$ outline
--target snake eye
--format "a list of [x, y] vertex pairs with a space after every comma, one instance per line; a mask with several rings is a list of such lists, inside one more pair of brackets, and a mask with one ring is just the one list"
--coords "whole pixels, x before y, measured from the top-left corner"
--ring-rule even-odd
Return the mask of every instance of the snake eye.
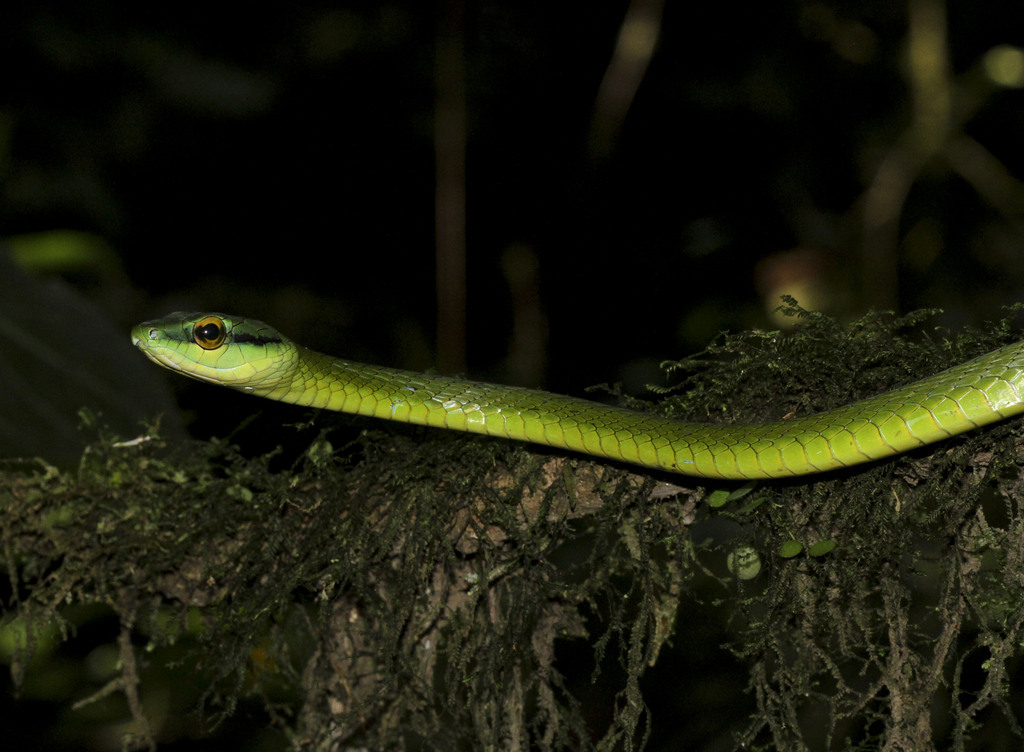
[[206, 350], [212, 350], [217, 348], [224, 342], [227, 332], [227, 328], [222, 319], [215, 316], [207, 316], [198, 321], [194, 326], [193, 331], [193, 338], [196, 344]]

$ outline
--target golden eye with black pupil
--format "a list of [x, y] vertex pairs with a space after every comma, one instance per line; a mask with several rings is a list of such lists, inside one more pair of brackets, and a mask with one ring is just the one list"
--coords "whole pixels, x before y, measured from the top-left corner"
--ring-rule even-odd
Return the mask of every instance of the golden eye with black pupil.
[[206, 350], [212, 350], [220, 347], [223, 343], [227, 333], [227, 329], [222, 319], [215, 316], [207, 316], [198, 321], [193, 328], [193, 338], [196, 344]]

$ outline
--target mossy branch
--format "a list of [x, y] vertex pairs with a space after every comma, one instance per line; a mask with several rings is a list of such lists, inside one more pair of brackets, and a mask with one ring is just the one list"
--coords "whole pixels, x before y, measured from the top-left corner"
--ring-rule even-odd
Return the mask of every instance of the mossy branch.
[[[377, 748], [638, 749], [676, 739], [730, 737], [747, 748], [796, 750], [840, 743], [863, 749], [968, 749], [995, 734], [1022, 734], [1014, 715], [1011, 678], [1024, 634], [1024, 523], [1019, 422], [1011, 422], [888, 462], [816, 478], [762, 484], [739, 495], [731, 484], [701, 484], [488, 439], [403, 428], [375, 429], [338, 448], [329, 429], [315, 434], [302, 454], [248, 457], [223, 442], [166, 443], [153, 434], [128, 443], [103, 438], [86, 453], [77, 473], [60, 473], [42, 463], [8, 463], [0, 477], [4, 555], [9, 582], [2, 644], [16, 682], [22, 683], [30, 657], [49, 654], [66, 638], [80, 604], [106, 604], [117, 620], [118, 672], [82, 695], [81, 709], [121, 692], [139, 747], [174, 737], [181, 723], [147, 710], [147, 670], [159, 662], [190, 674], [207, 723], [231, 718], [237, 702], [258, 698], [269, 723], [284, 731], [295, 749]], [[930, 318], [871, 316], [847, 328], [801, 311], [805, 324], [793, 337], [764, 332], [723, 338], [705, 356], [672, 366], [694, 374], [652, 408], [693, 419], [755, 420], [828, 407], [902, 383], [1004, 343], [1010, 324], [957, 337], [921, 335]], [[668, 695], [678, 704], [722, 707], [717, 725], [698, 710], [672, 735], [678, 719], [659, 710]], [[699, 666], [711, 655], [723, 673], [717, 686], [702, 672], [674, 671], [669, 689], [648, 684], [668, 666]], [[725, 489], [724, 506], [700, 503]]]

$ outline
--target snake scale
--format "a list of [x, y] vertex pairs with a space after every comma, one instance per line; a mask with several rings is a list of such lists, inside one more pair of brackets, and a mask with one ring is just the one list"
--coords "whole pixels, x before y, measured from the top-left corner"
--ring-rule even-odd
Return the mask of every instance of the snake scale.
[[898, 454], [1024, 412], [1024, 342], [1012, 344], [894, 391], [822, 413], [775, 422], [746, 425], [710, 425], [690, 423], [532, 389], [498, 385], [362, 364], [324, 355], [302, 347], [260, 321], [215, 313], [177, 313], [133, 327], [132, 342], [154, 362], [190, 377], [274, 400], [305, 406], [526, 441], [697, 477], [731, 479], [763, 479], [805, 475], [846, 467]]

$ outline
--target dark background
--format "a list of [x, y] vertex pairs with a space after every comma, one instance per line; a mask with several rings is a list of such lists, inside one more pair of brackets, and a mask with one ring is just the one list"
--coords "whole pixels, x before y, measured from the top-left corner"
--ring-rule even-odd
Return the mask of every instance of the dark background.
[[[805, 305], [847, 316], [878, 308], [944, 307], [952, 324], [998, 314], [999, 306], [1019, 299], [1024, 270], [1018, 175], [1024, 114], [1018, 89], [997, 89], [980, 72], [992, 46], [1020, 41], [1024, 11], [1015, 3], [957, 3], [949, 10], [946, 54], [953, 112], [944, 135], [973, 139], [1005, 173], [987, 197], [952, 166], [940, 146], [909, 177], [909, 195], [890, 202], [899, 223], [892, 242], [865, 247], [864, 198], [886, 155], [926, 140], [916, 127], [908, 9], [900, 3], [670, 3], [652, 18], [658, 44], [624, 119], [603, 128], [596, 104], [629, 3], [469, 3], [464, 14], [467, 122], [467, 330], [465, 368], [470, 375], [518, 380], [565, 391], [632, 377], [629, 365], [693, 352], [722, 329], [772, 325], [767, 315], [783, 292], [794, 292]], [[243, 11], [96, 2], [46, 8], [18, 3], [4, 11], [0, 100], [0, 232], [9, 237], [56, 229], [86, 230], [109, 246], [124, 285], [76, 279], [119, 328], [177, 309], [219, 309], [267, 320], [311, 346], [344, 356], [418, 368], [435, 366], [434, 117], [438, 7], [418, 2], [274, 3]], [[525, 308], [542, 324], [526, 331], [544, 356], [527, 370], [507, 368], [514, 316]], [[512, 248], [537, 265], [525, 303], [515, 299], [502, 259]]]
[[[615, 90], [632, 100], [621, 119], [602, 110], [602, 90], [630, 2], [481, 2], [465, 5], [461, 33], [466, 77], [466, 334], [459, 360], [468, 375], [577, 393], [593, 383], [624, 381], [631, 390], [659, 379], [657, 362], [698, 351], [722, 329], [781, 326], [771, 315], [781, 293], [792, 293], [805, 305], [849, 319], [867, 310], [942, 306], [947, 326], [981, 322], [1020, 298], [1024, 275], [1024, 208], [1021, 89], [994, 85], [984, 66], [995, 46], [1024, 43], [1024, 5], [996, 0], [942, 6], [932, 2], [636, 3], [659, 41], [637, 87]], [[298, 2], [227, 6], [103, 2], [6, 5], [0, 14], [0, 233], [11, 256], [0, 301], [0, 393], [41, 413], [65, 396], [70, 423], [87, 395], [105, 390], [103, 412], [125, 436], [162, 410], [165, 430], [224, 435], [255, 409], [253, 400], [175, 378], [146, 363], [127, 344], [131, 324], [176, 310], [212, 309], [264, 319], [311, 347], [354, 359], [410, 368], [436, 367], [435, 204], [436, 47], [452, 3], [393, 2]], [[78, 450], [31, 417], [0, 421], [3, 454], [73, 461]], [[45, 383], [45, 367], [109, 389]], [[941, 53], [914, 68], [912, 50]], [[98, 357], [70, 355], [76, 344]]]

